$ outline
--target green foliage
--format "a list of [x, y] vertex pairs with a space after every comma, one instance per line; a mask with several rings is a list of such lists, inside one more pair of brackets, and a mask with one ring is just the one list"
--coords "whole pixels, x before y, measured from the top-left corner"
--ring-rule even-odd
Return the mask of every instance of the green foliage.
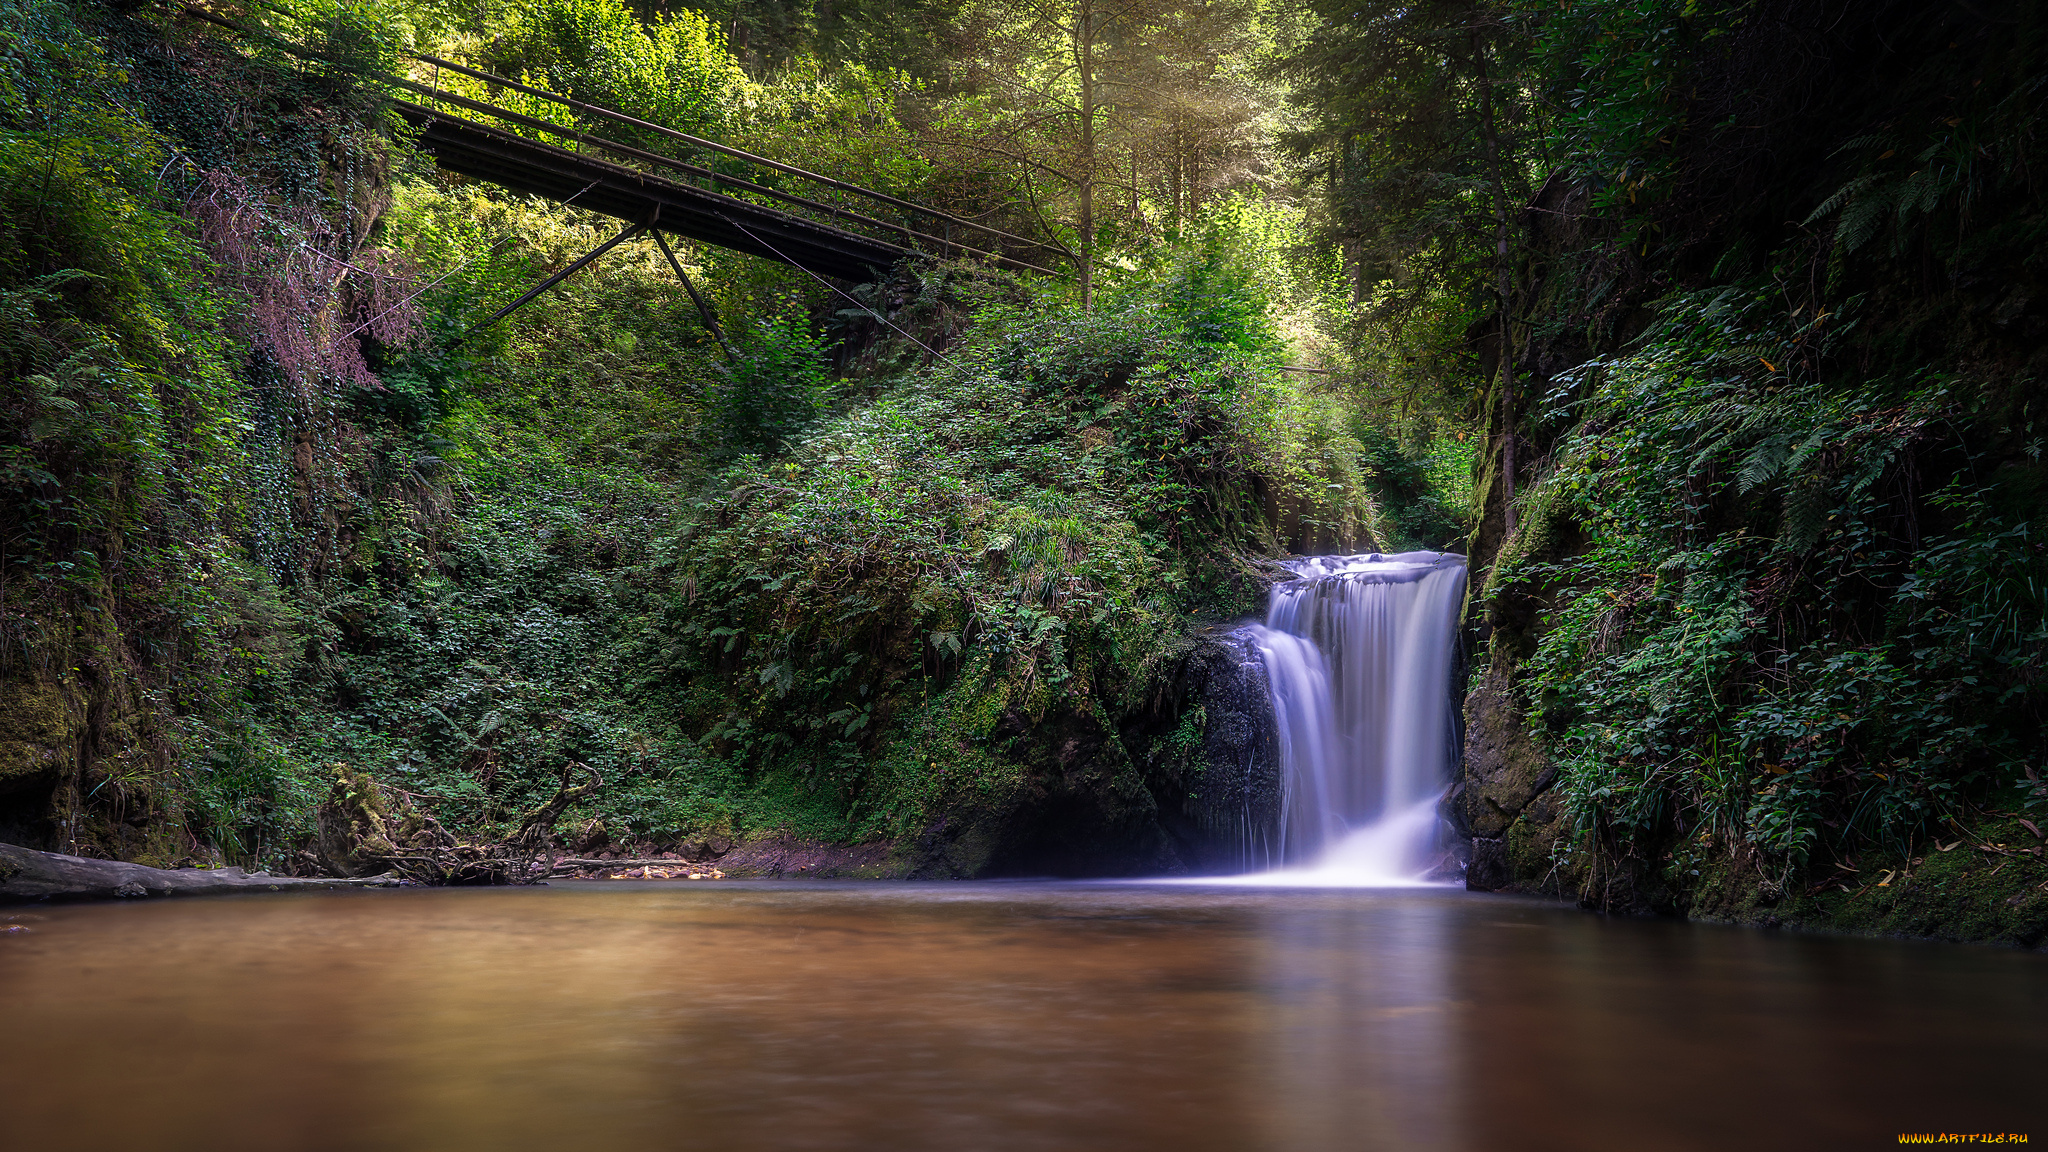
[[1856, 160], [1858, 171], [1815, 208], [1803, 223], [1808, 226], [1833, 217], [1838, 259], [1832, 274], [1840, 276], [1839, 260], [1888, 233], [1885, 255], [1895, 260], [1906, 256], [1919, 244], [1943, 254], [1952, 271], [1961, 272], [2001, 246], [2032, 243], [2041, 233], [2040, 218], [2011, 220], [2013, 203], [2031, 199], [2035, 141], [2048, 104], [2048, 83], [2032, 66], [2037, 57], [2024, 38], [1982, 60], [1943, 59], [1922, 82], [1965, 95], [1945, 101], [1948, 115], [1928, 118], [1914, 132], [1892, 121], [1846, 142], [1839, 149], [1843, 158]]
[[2034, 194], [2027, 177], [2047, 89], [2040, 76], [2043, 18], [2027, 4], [1949, 10], [1895, 0], [1862, 5], [1844, 21], [1810, 22], [1788, 5], [1680, 0], [1595, 0], [1560, 8], [1532, 1], [1511, 5], [1529, 44], [1527, 75], [1545, 113], [1544, 159], [1591, 191], [1591, 206], [1617, 227], [1624, 244], [1642, 255], [1699, 248], [1712, 255], [1716, 276], [1748, 274], [1782, 237], [1788, 217], [1810, 227], [1832, 220], [1836, 246], [1828, 289], [1840, 287], [1845, 258], [1884, 233], [1894, 260], [1919, 243], [1955, 266], [1996, 245], [2012, 246], [2040, 234], [2037, 212], [2015, 210]]
[[1973, 450], [1950, 439], [1971, 423], [1969, 386], [1939, 378], [1838, 380], [1833, 366], [1852, 324], [1837, 313], [1785, 317], [1774, 289], [1679, 296], [1636, 350], [1594, 361], [1561, 382], [1552, 417], [1570, 421], [1555, 470], [1527, 500], [1520, 547], [1503, 555], [1490, 588], [1537, 578], [1556, 588], [1557, 611], [1523, 667], [1539, 723], [1562, 770], [1561, 786], [1585, 828], [1641, 844], [1672, 836], [1696, 846], [1751, 844], [1785, 865], [1874, 841], [1898, 852], [1975, 804], [2025, 801], [2041, 739], [2038, 670], [2048, 652], [2038, 507], [2017, 518], [1996, 513], [1991, 493], [1959, 480], [1920, 508], [1911, 487], [1926, 452]]
[[1305, 228], [1334, 259], [1326, 305], [1315, 313], [1322, 363], [1336, 366], [1384, 471], [1404, 493], [1392, 505], [1406, 542], [1447, 545], [1471, 525], [1470, 479], [1433, 482], [1423, 460], [1473, 459], [1463, 439], [1486, 403], [1498, 336], [1501, 280], [1516, 282], [1525, 232], [1515, 214], [1542, 186], [1540, 107], [1533, 101], [1528, 28], [1509, 4], [1444, 0], [1418, 4], [1355, 5], [1315, 3], [1316, 31], [1295, 41], [1281, 64], [1298, 114], [1280, 138], [1298, 162], [1295, 181], [1310, 198]]
[[460, 356], [429, 348], [392, 355], [380, 368], [384, 391], [356, 393], [349, 415], [376, 451], [341, 513], [355, 548], [345, 559], [352, 578], [323, 587], [312, 632], [323, 654], [271, 713], [279, 740], [302, 762], [343, 762], [409, 792], [448, 827], [465, 835], [503, 835], [552, 794], [567, 764], [593, 767], [607, 783], [572, 819], [601, 818], [616, 837], [744, 825], [742, 790], [722, 766], [666, 736], [662, 719], [632, 705], [627, 688], [642, 677], [633, 648], [651, 610], [667, 535], [699, 472], [707, 387], [719, 357], [666, 261], [650, 242], [630, 244], [489, 330], [470, 326], [539, 277], [587, 250], [616, 227], [580, 213], [407, 181], [397, 188], [381, 237], [431, 270], [421, 301], [429, 328], [446, 336], [469, 332]]
[[[90, 672], [70, 679], [102, 757], [77, 784], [89, 805], [139, 803], [158, 818], [173, 819], [181, 791], [172, 758], [179, 750], [202, 755], [213, 732], [200, 716], [218, 717], [249, 673], [233, 628], [215, 608], [226, 591], [216, 579], [234, 566], [231, 532], [246, 514], [248, 494], [236, 483], [250, 408], [226, 333], [227, 306], [201, 274], [203, 251], [158, 194], [168, 149], [159, 134], [131, 113], [130, 77], [62, 4], [8, 4], [0, 79], [0, 405], [0, 608], [8, 617], [57, 621], [9, 657], [31, 671], [55, 663]], [[126, 704], [148, 692], [164, 709], [159, 717], [135, 716]]]
[[220, 739], [205, 759], [189, 763], [183, 776], [189, 830], [202, 842], [211, 844], [231, 860], [274, 868], [288, 865], [289, 856], [316, 831], [314, 815], [326, 782], [316, 766], [294, 758], [278, 745]]
[[[899, 110], [929, 95], [927, 87], [895, 69], [871, 69], [854, 65], [829, 68], [812, 59], [792, 61], [756, 87], [743, 123], [735, 125], [734, 142], [747, 150], [773, 157], [790, 157], [807, 170], [900, 196], [922, 199], [939, 172]], [[814, 185], [791, 189], [809, 197], [824, 197], [863, 214], [872, 214], [877, 206], [872, 201], [838, 194]], [[775, 173], [756, 170], [749, 178], [779, 186], [785, 183]]]
[[[171, 527], [196, 545], [202, 557], [230, 497], [223, 470], [231, 461], [242, 410], [219, 330], [220, 306], [192, 270], [199, 254], [174, 216], [161, 210], [148, 196], [163, 152], [149, 128], [80, 94], [106, 90], [123, 80], [53, 5], [19, 13], [41, 59], [9, 92], [39, 101], [33, 108], [7, 106], [7, 119], [26, 130], [0, 132], [0, 367], [10, 379], [6, 450], [9, 497], [1, 514], [10, 577], [62, 573], [78, 589], [102, 590], [98, 558], [118, 549], [122, 534]], [[175, 478], [183, 497], [174, 508], [160, 504]], [[10, 595], [26, 593], [32, 585], [10, 584]]]
[[753, 324], [737, 342], [736, 359], [707, 391], [706, 406], [718, 456], [773, 453], [811, 424], [828, 402], [833, 386], [826, 373], [826, 352], [822, 339], [809, 331], [808, 320], [791, 308]]
[[1701, 84], [1700, 69], [1715, 55], [1716, 40], [1744, 31], [1757, 16], [1755, 4], [1670, 0], [1655, 2], [1595, 0], [1562, 13], [1530, 1], [1513, 5], [1529, 37], [1528, 73], [1553, 112], [1547, 149], [1553, 157], [1568, 158], [1573, 170], [1595, 181], [1595, 208], [1610, 211], [1671, 196], [1681, 153], [1680, 142], [1698, 108], [1686, 91]]
[[[279, 736], [299, 759], [357, 764], [419, 796], [451, 829], [502, 830], [545, 798], [568, 761], [596, 767], [608, 786], [571, 818], [601, 817], [617, 837], [778, 827], [830, 838], [904, 832], [959, 807], [999, 806], [1024, 786], [1034, 723], [1104, 727], [1153, 698], [1181, 645], [1188, 612], [1233, 615], [1255, 609], [1261, 588], [1243, 561], [1299, 531], [1362, 542], [1379, 530], [1359, 447], [1335, 406], [1273, 372], [1272, 271], [1232, 243], [1189, 244], [1170, 278], [1091, 313], [1012, 304], [991, 309], [945, 360], [902, 376], [872, 378], [831, 411], [824, 345], [784, 281], [707, 275], [742, 355], [726, 366], [653, 246], [633, 243], [465, 344], [467, 364], [411, 352], [380, 366], [385, 392], [359, 396], [351, 411], [384, 465], [346, 515], [357, 581], [328, 588], [307, 627], [328, 654], [297, 674], [303, 689]], [[458, 333], [494, 302], [593, 244], [605, 226], [568, 213], [402, 183], [382, 236], [426, 268], [428, 325]], [[1188, 316], [1229, 316], [1239, 344], [1190, 328]], [[907, 292], [917, 300], [949, 293], [943, 273]]]
[[1191, 339], [1200, 343], [1227, 346], [1249, 353], [1272, 353], [1281, 343], [1273, 328], [1269, 303], [1243, 250], [1230, 247], [1231, 230], [1213, 221], [1203, 228], [1195, 247], [1184, 255], [1159, 291], [1171, 314]]
[[801, 69], [814, 58], [836, 67], [846, 65], [878, 70], [906, 68], [921, 76], [942, 75], [953, 58], [950, 43], [964, 14], [962, 0], [853, 0], [822, 5], [791, 0], [742, 0], [736, 4], [701, 0], [688, 6], [732, 30], [734, 51], [755, 75], [771, 75], [790, 68]]
[[[1100, 159], [1167, 156], [1176, 167], [1134, 173], [1130, 201], [1101, 188], [1102, 242], [1127, 244], [1094, 311], [1046, 303], [984, 271], [952, 268], [861, 290], [944, 352], [930, 359], [781, 268], [730, 253], [683, 249], [737, 345], [729, 364], [652, 244], [632, 242], [487, 330], [476, 322], [616, 229], [615, 221], [474, 186], [423, 180], [364, 74], [400, 69], [408, 45], [457, 53], [560, 91], [1011, 224], [1023, 193], [982, 163], [941, 174], [928, 147], [959, 77], [915, 82], [886, 67], [793, 65], [750, 82], [711, 19], [686, 11], [643, 24], [614, 0], [550, 0], [505, 12], [316, 1], [245, 12], [312, 59], [147, 9], [122, 13], [0, 0], [0, 362], [11, 384], [0, 410], [0, 577], [10, 619], [66, 620], [100, 676], [88, 706], [137, 731], [161, 818], [236, 861], [290, 866], [332, 772], [390, 782], [464, 836], [502, 834], [548, 797], [570, 764], [589, 765], [608, 783], [567, 820], [601, 819], [621, 837], [774, 827], [833, 837], [907, 833], [951, 811], [998, 810], [1043, 784], [1075, 739], [1125, 800], [1149, 803], [1136, 764], [1192, 622], [1254, 611], [1264, 588], [1253, 561], [1289, 548], [1379, 546], [1385, 535], [1364, 431], [1335, 397], [1275, 367], [1319, 346], [1313, 315], [1328, 306], [1330, 262], [1296, 250], [1294, 209], [1217, 193], [1258, 179], [1260, 101], [1243, 60], [1219, 60], [1155, 20], [1121, 57], [1124, 133]], [[1200, 732], [1180, 723], [1164, 753], [1183, 771]], [[1172, 219], [1174, 243], [1151, 244], [1152, 221]], [[86, 789], [135, 773], [102, 765]], [[1179, 97], [1131, 95], [1168, 79]]]
[[[617, 464], [666, 478], [692, 470], [705, 394], [723, 358], [653, 242], [632, 241], [491, 329], [472, 329], [500, 305], [616, 232], [615, 223], [605, 218], [409, 181], [399, 184], [383, 224], [383, 239], [433, 270], [421, 299], [427, 326], [449, 338], [466, 332], [460, 355], [416, 353], [394, 358], [383, 372], [390, 394], [362, 398], [363, 407], [406, 420], [405, 412], [420, 412], [409, 448], [429, 451], [472, 483], [491, 489], [559, 475], [564, 468]], [[686, 249], [679, 255], [711, 265], [707, 284], [743, 327], [748, 304], [727, 269], [743, 257], [695, 257]]]
[[1303, 123], [1285, 139], [1305, 163], [1304, 179], [1323, 193], [1315, 226], [1323, 238], [1340, 250], [1354, 284], [1361, 344], [1395, 344], [1410, 358], [1425, 357], [1446, 373], [1466, 368], [1461, 329], [1483, 315], [1496, 252], [1496, 183], [1508, 202], [1520, 205], [1534, 190], [1527, 148], [1532, 112], [1504, 79], [1516, 73], [1528, 47], [1499, 5], [1460, 0], [1359, 6], [1332, 2], [1314, 4], [1324, 26], [1299, 44], [1284, 66], [1295, 84], [1289, 99], [1306, 112]]
[[[1237, 554], [1271, 548], [1273, 527], [1249, 492], [1270, 491], [1356, 530], [1370, 515], [1355, 441], [1257, 360], [1232, 347], [1187, 340], [1152, 296], [1120, 312], [992, 312], [954, 360], [881, 385], [879, 398], [823, 413], [821, 344], [789, 306], [743, 324], [741, 364], [719, 369], [660, 260], [630, 255], [563, 286], [549, 307], [516, 312], [476, 364], [440, 379], [437, 417], [415, 420], [397, 399], [357, 409], [388, 461], [428, 446], [466, 483], [458, 522], [422, 523], [409, 509], [431, 495], [400, 473], [349, 519], [369, 585], [333, 590], [318, 611], [327, 639], [284, 740], [298, 758], [356, 764], [419, 795], [451, 828], [502, 829], [544, 799], [565, 762], [594, 766], [610, 783], [584, 810], [621, 836], [774, 827], [833, 837], [903, 832], [957, 806], [998, 805], [1023, 785], [1024, 718], [1098, 725], [1149, 698], [1177, 650], [1188, 609], [1241, 613], [1256, 603]], [[388, 237], [487, 278], [496, 259], [572, 250], [532, 219], [482, 213], [515, 238], [495, 251], [458, 201], [409, 189]], [[703, 480], [694, 462], [731, 454], [747, 431], [791, 438], [782, 455], [749, 452]], [[1262, 324], [1256, 295], [1224, 305]], [[459, 290], [434, 307], [468, 307]]]
[[270, 29], [289, 42], [308, 50], [315, 61], [312, 70], [329, 74], [344, 91], [354, 89], [357, 77], [391, 74], [402, 69], [404, 51], [415, 37], [412, 25], [415, 14], [411, 7], [384, 0], [296, 0], [290, 5], [266, 6]]
[[1424, 454], [1415, 454], [1384, 428], [1362, 423], [1354, 433], [1364, 450], [1364, 458], [1389, 523], [1389, 547], [1395, 550], [1457, 550], [1468, 527], [1473, 449], [1469, 443], [1445, 437], [1428, 444]]
[[[432, 565], [388, 568], [388, 584], [330, 603], [325, 613], [337, 626], [338, 653], [330, 668], [332, 700], [295, 726], [293, 749], [301, 758], [350, 762], [432, 801], [439, 817], [454, 827], [499, 831], [547, 798], [566, 762], [589, 764], [639, 805], [649, 804], [647, 778], [666, 779], [694, 762], [651, 742], [645, 725], [619, 706], [618, 686], [633, 674], [622, 653], [644, 615], [651, 544], [668, 520], [666, 487], [599, 471], [579, 469], [481, 494], [465, 510], [460, 532], [435, 539]], [[693, 800], [687, 781], [679, 781], [667, 803], [688, 806]], [[389, 537], [377, 546], [388, 557], [404, 544]], [[652, 815], [613, 806], [614, 818]]]
[[[67, 685], [87, 727], [78, 786], [99, 851], [126, 851], [122, 826], [93, 823], [91, 812], [110, 808], [189, 832], [184, 848], [277, 866], [307, 834], [317, 790], [271, 727], [300, 694], [315, 625], [299, 600], [316, 589], [278, 587], [325, 564], [301, 528], [329, 511], [337, 453], [293, 467], [289, 445], [295, 424], [311, 443], [354, 434], [328, 403], [349, 382], [378, 389], [346, 327], [372, 301], [333, 273], [350, 258], [398, 281], [402, 270], [372, 250], [314, 251], [358, 240], [357, 215], [375, 193], [367, 162], [377, 104], [352, 84], [353, 68], [387, 66], [393, 41], [373, 13], [341, 8], [302, 11], [294, 34], [322, 45], [341, 66], [295, 67], [260, 51], [248, 59], [135, 17], [54, 3], [7, 8], [8, 47], [0, 108], [0, 369], [8, 380], [0, 415], [0, 601], [9, 617], [59, 620], [22, 653], [25, 667], [75, 666]], [[233, 167], [260, 150], [222, 122], [251, 103], [263, 106], [274, 147], [238, 174]], [[403, 324], [358, 329], [399, 344]]]
[[[715, 135], [731, 121], [748, 94], [748, 83], [714, 23], [689, 9], [672, 13], [644, 26], [620, 0], [544, 0], [521, 8], [502, 35], [493, 41], [484, 57], [492, 70], [560, 94], [620, 110], [681, 131]], [[550, 105], [546, 118], [561, 122], [568, 110]], [[606, 124], [605, 135], [618, 135], [617, 126]]]

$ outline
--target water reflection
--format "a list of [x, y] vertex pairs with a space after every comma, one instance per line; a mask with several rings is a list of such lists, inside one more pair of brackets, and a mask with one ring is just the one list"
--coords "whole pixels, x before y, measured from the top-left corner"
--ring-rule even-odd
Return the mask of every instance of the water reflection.
[[1256, 1037], [1265, 1048], [1260, 1111], [1264, 1147], [1290, 1150], [1377, 1147], [1429, 1150], [1466, 1148], [1458, 1091], [1463, 1005], [1450, 998], [1445, 922], [1440, 905], [1399, 901], [1325, 901], [1306, 911], [1285, 897], [1259, 912], [1259, 961], [1266, 983]]
[[0, 1149], [930, 1149], [1727, 1148], [1889, 1143], [1899, 1130], [2027, 1130], [2048, 1017], [2040, 955], [1611, 921], [1525, 902], [1432, 890], [1337, 892], [1048, 885], [842, 885], [814, 883], [283, 896], [42, 910], [31, 934], [0, 937]]

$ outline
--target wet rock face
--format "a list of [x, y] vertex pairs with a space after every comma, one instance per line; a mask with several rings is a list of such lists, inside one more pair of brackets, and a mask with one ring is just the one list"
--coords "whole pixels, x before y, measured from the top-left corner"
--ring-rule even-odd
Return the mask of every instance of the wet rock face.
[[1201, 741], [1184, 782], [1183, 817], [1175, 831], [1191, 870], [1237, 873], [1269, 865], [1281, 814], [1281, 764], [1265, 667], [1244, 631], [1233, 630], [1205, 636], [1188, 664], [1187, 684], [1201, 720]]
[[1199, 636], [1153, 708], [1113, 728], [1095, 715], [1068, 712], [1039, 720], [1007, 719], [997, 734], [1010, 740], [1006, 751], [1020, 766], [1019, 785], [1005, 794], [958, 807], [897, 847], [896, 872], [914, 878], [1013, 876], [1121, 876], [1236, 873], [1263, 866], [1279, 819], [1279, 763], [1263, 666], [1242, 635], [1219, 630]]
[[903, 875], [899, 864], [891, 858], [891, 846], [882, 842], [854, 845], [835, 845], [776, 834], [735, 845], [728, 842], [717, 871], [720, 876], [782, 878], [894, 878]]
[[1154, 749], [1143, 726], [1115, 729], [1093, 710], [1065, 709], [1035, 719], [1009, 712], [994, 730], [1004, 757], [1018, 768], [1015, 783], [1000, 794], [970, 799], [933, 822], [908, 848], [912, 878], [988, 877], [1098, 877], [1173, 874], [1187, 868], [1164, 824], [1173, 805], [1170, 789], [1161, 790], [1150, 754]]
[[1466, 877], [1468, 889], [1491, 891], [1544, 891], [1551, 868], [1551, 849], [1568, 831], [1564, 805], [1550, 792], [1558, 774], [1529, 733], [1514, 700], [1511, 670], [1498, 663], [1473, 686], [1466, 700], [1464, 761], [1460, 796], [1462, 816], [1471, 834], [1471, 858]]
[[75, 771], [75, 752], [81, 736], [70, 705], [54, 685], [45, 680], [26, 678], [0, 679], [0, 841], [47, 847], [59, 847], [62, 838], [56, 825], [54, 795], [61, 783]]

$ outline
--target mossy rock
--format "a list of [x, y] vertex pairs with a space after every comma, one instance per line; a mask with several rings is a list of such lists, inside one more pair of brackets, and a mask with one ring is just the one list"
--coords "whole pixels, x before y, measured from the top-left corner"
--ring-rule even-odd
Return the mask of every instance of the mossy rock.
[[1470, 692], [1465, 703], [1464, 802], [1470, 829], [1475, 837], [1498, 838], [1555, 779], [1555, 770], [1528, 731], [1515, 703], [1511, 669], [1497, 665]]
[[1567, 822], [1559, 804], [1543, 796], [1509, 826], [1504, 837], [1511, 875], [1517, 885], [1540, 885], [1559, 865], [1560, 859], [1569, 855]]
[[0, 682], [0, 792], [10, 791], [46, 777], [53, 780], [68, 761], [77, 738], [71, 709], [60, 686], [41, 679], [16, 678]]
[[329, 765], [335, 776], [328, 798], [319, 806], [316, 848], [323, 865], [337, 876], [357, 876], [380, 870], [396, 850], [390, 836], [391, 816], [380, 785], [369, 773], [338, 763]]
[[1937, 846], [1916, 857], [1862, 864], [1856, 873], [1837, 873], [1822, 892], [1801, 897], [1783, 917], [1807, 927], [1864, 934], [1997, 943], [2027, 948], [2048, 946], [2048, 849], [2016, 820], [1990, 822], [1973, 830], [1973, 837], [1950, 836], [1946, 852]]

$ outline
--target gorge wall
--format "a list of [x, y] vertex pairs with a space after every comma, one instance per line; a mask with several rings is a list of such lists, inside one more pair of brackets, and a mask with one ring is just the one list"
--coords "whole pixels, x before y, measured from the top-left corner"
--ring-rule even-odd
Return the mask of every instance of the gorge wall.
[[[2043, 514], [2044, 224], [2033, 133], [2041, 115], [2041, 14], [2014, 4], [1982, 9], [1782, 4], [1689, 49], [1657, 176], [1640, 191], [1591, 178], [1553, 180], [1519, 217], [1525, 318], [1504, 350], [1494, 329], [1483, 331], [1493, 388], [1483, 402], [1493, 450], [1483, 470], [1470, 619], [1479, 653], [1468, 704], [1464, 803], [1474, 836], [1473, 887], [1555, 894], [1604, 910], [2037, 944], [2048, 934], [2043, 847]], [[1512, 528], [1500, 446], [1516, 444]], [[1502, 395], [1502, 356], [1514, 366], [1514, 394]]]

